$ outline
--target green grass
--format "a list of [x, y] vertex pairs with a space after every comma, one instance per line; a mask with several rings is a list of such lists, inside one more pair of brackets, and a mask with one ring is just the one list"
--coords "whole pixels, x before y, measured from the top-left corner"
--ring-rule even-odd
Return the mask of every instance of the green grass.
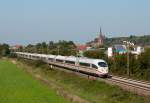
[[69, 103], [62, 97], [57, 95], [54, 91], [50, 89], [45, 85], [40, 83], [39, 81], [35, 80], [21, 69], [22, 68], [18, 68], [15, 64], [13, 64], [7, 60], [0, 60], [0, 103]]
[[150, 103], [150, 101], [147, 101], [143, 98], [132, 93], [122, 90], [120, 87], [116, 86], [111, 86], [103, 82], [101, 82], [93, 80], [88, 80], [84, 78], [82, 78], [74, 74], [69, 74], [65, 72], [59, 71], [52, 70], [54, 71], [50, 71], [43, 73], [43, 75], [47, 75], [47, 78], [54, 80], [57, 83], [68, 90], [69, 91], [89, 101], [89, 102], [96, 103]]
[[[91, 103], [150, 103], [150, 99], [144, 99], [144, 98], [132, 93], [122, 90], [120, 87], [116, 86], [111, 86], [103, 82], [90, 80], [83, 78], [72, 73], [67, 73], [62, 71], [56, 70], [51, 70], [45, 69], [49, 67], [44, 66], [46, 67], [42, 68], [44, 67], [37, 67], [39, 68], [32, 67], [35, 74], [38, 74], [43, 75], [43, 76], [51, 81], [55, 82], [55, 83], [71, 93], [75, 94], [90, 102]], [[27, 65], [33, 66], [34, 63], [31, 63], [31, 61], [24, 61], [24, 63], [29, 64]]]

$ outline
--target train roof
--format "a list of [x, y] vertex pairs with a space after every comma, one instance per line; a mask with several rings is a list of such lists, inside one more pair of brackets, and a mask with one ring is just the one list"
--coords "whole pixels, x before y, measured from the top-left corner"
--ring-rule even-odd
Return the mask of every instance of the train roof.
[[65, 60], [66, 58], [66, 56], [63, 56], [60, 55], [56, 56], [56, 60], [57, 59]]
[[78, 58], [73, 56], [70, 56], [66, 57], [66, 60], [71, 61], [76, 61], [77, 59]]
[[48, 58], [55, 58], [57, 56], [55, 55], [47, 55]]
[[80, 62], [92, 63], [105, 62], [105, 61], [101, 59], [97, 59], [85, 58], [80, 58], [79, 61]]
[[76, 61], [78, 58], [79, 62], [92, 63], [105, 62], [103, 59], [95, 59], [83, 57], [67, 56], [56, 55], [52, 55], [43, 54], [31, 53], [21, 52], [17, 52], [15, 53], [20, 54], [33, 55], [43, 57], [53, 58], [67, 60], [72, 61]]

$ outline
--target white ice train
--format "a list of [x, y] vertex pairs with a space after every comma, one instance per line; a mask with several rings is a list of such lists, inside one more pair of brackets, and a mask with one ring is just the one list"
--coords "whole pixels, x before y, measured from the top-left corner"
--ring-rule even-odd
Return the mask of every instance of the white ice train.
[[42, 61], [46, 62], [50, 64], [53, 64], [54, 62], [62, 65], [66, 66], [66, 65], [71, 67], [75, 70], [76, 70], [86, 73], [93, 75], [94, 75], [98, 76], [103, 77], [108, 75], [108, 66], [106, 62], [104, 60], [100, 59], [92, 59], [80, 57], [71, 56], [67, 56], [53, 55], [40, 54], [32, 53], [20, 52], [16, 52], [17, 56], [20, 57], [28, 59], [37, 60], [44, 60]]

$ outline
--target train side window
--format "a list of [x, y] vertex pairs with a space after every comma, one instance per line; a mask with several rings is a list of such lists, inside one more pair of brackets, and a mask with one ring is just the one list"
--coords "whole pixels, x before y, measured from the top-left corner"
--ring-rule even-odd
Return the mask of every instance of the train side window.
[[64, 61], [67, 63], [71, 64], [75, 64], [75, 62], [73, 61]]
[[43, 60], [47, 58], [45, 57], [40, 58], [43, 59]]
[[52, 58], [48, 58], [48, 60], [54, 60]]
[[92, 68], [98, 69], [98, 67], [96, 65], [92, 64]]
[[100, 62], [97, 64], [101, 67], [107, 67], [107, 64], [104, 62]]
[[86, 63], [84, 63], [80, 62], [80, 65], [83, 66], [90, 67], [90, 64]]
[[57, 59], [55, 60], [58, 62], [63, 62], [63, 60]]

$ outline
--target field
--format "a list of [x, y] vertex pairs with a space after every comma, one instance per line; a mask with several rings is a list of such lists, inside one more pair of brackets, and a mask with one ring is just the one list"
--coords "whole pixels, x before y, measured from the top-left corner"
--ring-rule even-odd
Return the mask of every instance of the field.
[[19, 68], [14, 64], [7, 60], [0, 60], [0, 103], [69, 103], [62, 97], [57, 95], [55, 91], [50, 89], [44, 84], [42, 84], [38, 81], [33, 79], [33, 77], [24, 72], [21, 68]]
[[26, 69], [30, 67], [30, 70], [32, 70], [32, 75], [40, 75], [45, 78], [49, 80], [49, 82], [53, 82], [56, 86], [57, 85], [61, 86], [64, 90], [69, 91], [69, 93], [74, 94], [82, 98], [91, 103], [150, 103], [150, 99], [147, 99], [143, 97], [141, 97], [137, 95], [123, 90], [117, 86], [111, 86], [103, 82], [92, 80], [88, 80], [90, 79], [83, 78], [73, 73], [69, 73], [54, 69], [52, 70], [51, 71], [47, 65], [46, 67], [46, 64], [41, 65], [43, 64], [37, 66], [38, 63], [28, 60], [19, 60], [18, 62], [20, 66], [24, 67], [24, 69]]

